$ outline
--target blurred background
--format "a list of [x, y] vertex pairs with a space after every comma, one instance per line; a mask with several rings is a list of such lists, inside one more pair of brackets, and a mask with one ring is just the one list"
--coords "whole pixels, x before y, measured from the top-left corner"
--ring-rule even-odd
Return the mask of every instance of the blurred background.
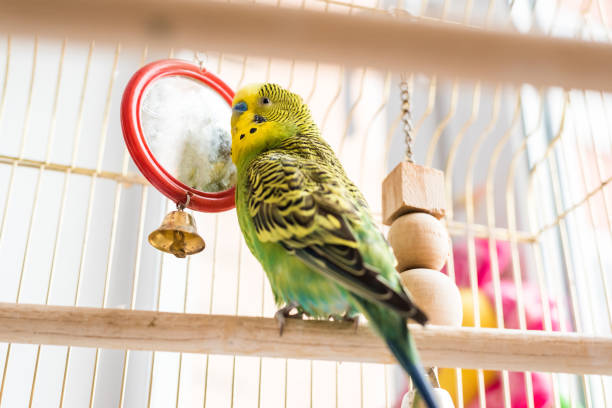
[[[411, 83], [415, 162], [445, 171], [448, 202], [447, 225], [455, 252], [445, 271], [462, 287], [465, 308], [480, 308], [480, 326], [576, 332], [591, 336], [611, 336], [612, 226], [612, 97], [602, 92], [494, 84], [437, 77], [422, 73], [387, 72], [366, 67], [348, 67], [301, 60], [284, 60], [183, 49], [157, 49], [113, 44], [1, 34], [0, 43], [0, 301], [9, 302], [272, 317], [276, 308], [262, 270], [243, 243], [234, 210], [218, 214], [194, 213], [206, 250], [184, 260], [160, 253], [147, 244], [146, 237], [174, 206], [142, 178], [126, 152], [119, 121], [120, 99], [127, 81], [143, 64], [163, 58], [177, 58], [201, 63], [235, 90], [251, 82], [273, 81], [305, 97], [324, 136], [340, 157], [350, 177], [362, 189], [378, 221], [381, 217], [381, 182], [405, 156], [405, 137], [401, 123], [400, 78]], [[284, 359], [0, 344], [1, 407], [95, 406], [324, 407], [392, 407], [406, 388], [405, 377], [393, 366]], [[337, 13], [405, 13], [480, 27], [512, 30], [609, 43], [612, 6], [605, 0], [378, 1], [280, 0], [265, 3]], [[510, 407], [537, 406], [612, 407], [612, 382], [610, 377], [539, 374], [526, 382], [522, 374], [510, 375]], [[475, 372], [463, 371], [463, 396], [455, 405], [503, 407], [500, 373], [483, 373], [484, 385], [478, 390]], [[445, 373], [450, 388], [456, 387], [454, 368]]]

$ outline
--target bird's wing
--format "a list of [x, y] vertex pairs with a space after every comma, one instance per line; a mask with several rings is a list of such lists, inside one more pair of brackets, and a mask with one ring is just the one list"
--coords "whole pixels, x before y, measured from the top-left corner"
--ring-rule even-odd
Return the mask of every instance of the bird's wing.
[[365, 263], [360, 248], [360, 243], [354, 232], [364, 223], [363, 208], [359, 208], [338, 178], [327, 169], [314, 162], [278, 153], [268, 153], [253, 161], [247, 170], [248, 196], [248, 210], [253, 222], [259, 241], [279, 243], [314, 269], [333, 279], [350, 291], [367, 299], [387, 305], [406, 317], [425, 323], [427, 319], [423, 312], [415, 306], [400, 285], [393, 285], [376, 267]]

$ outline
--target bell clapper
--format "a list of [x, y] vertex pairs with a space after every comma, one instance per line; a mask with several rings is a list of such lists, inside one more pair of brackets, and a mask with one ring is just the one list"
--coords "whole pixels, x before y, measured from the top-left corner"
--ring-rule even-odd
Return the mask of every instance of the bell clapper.
[[184, 258], [188, 255], [199, 253], [205, 248], [205, 243], [201, 236], [198, 234], [194, 217], [183, 210], [189, 205], [191, 195], [188, 191], [185, 202], [177, 202], [177, 210], [171, 212], [165, 216], [161, 226], [150, 234], [148, 238], [149, 243], [157, 249], [174, 255], [179, 258]]

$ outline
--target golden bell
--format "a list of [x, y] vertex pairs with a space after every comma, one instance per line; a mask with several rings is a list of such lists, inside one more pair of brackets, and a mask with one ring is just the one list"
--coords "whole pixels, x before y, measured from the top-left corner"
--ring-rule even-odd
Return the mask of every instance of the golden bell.
[[188, 255], [199, 253], [205, 248], [205, 242], [197, 232], [195, 221], [192, 215], [180, 210], [173, 211], [166, 215], [160, 227], [149, 235], [148, 240], [151, 245], [157, 249], [174, 255], [180, 258], [184, 258]]

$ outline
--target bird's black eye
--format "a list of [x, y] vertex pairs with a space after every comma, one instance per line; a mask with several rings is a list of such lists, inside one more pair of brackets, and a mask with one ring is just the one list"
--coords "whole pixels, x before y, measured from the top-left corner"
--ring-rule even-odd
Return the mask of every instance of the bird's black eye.
[[266, 105], [270, 104], [270, 102], [269, 98], [265, 97], [263, 97], [261, 101], [262, 103], [262, 104]]

